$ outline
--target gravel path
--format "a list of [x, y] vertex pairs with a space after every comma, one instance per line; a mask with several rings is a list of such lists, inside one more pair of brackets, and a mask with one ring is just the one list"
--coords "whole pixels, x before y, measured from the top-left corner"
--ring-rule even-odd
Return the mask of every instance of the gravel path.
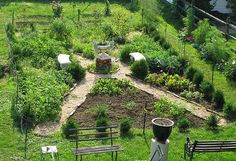
[[[106, 78], [111, 77], [111, 75], [92, 74], [92, 73], [87, 72], [85, 77], [76, 87], [70, 94], [70, 95], [66, 97], [63, 105], [62, 106], [62, 111], [61, 118], [59, 123], [49, 123], [38, 125], [35, 129], [35, 133], [39, 135], [46, 135], [48, 134], [59, 130], [62, 124], [64, 124], [69, 116], [76, 110], [77, 106], [78, 106], [83, 103], [86, 98], [86, 96], [90, 91], [90, 90], [95, 83], [99, 78]], [[194, 104], [183, 99], [177, 97], [172, 94], [162, 90], [150, 86], [136, 79], [130, 77], [126, 75], [130, 73], [130, 71], [129, 66], [118, 61], [112, 60], [116, 63], [120, 65], [119, 66], [120, 70], [116, 73], [112, 75], [112, 77], [114, 77], [120, 79], [124, 78], [129, 80], [138, 88], [149, 93], [154, 95], [157, 98], [166, 98], [171, 101], [181, 105], [198, 117], [205, 119], [211, 115], [211, 113], [207, 111], [205, 107]], [[83, 58], [81, 56], [77, 56], [78, 59], [83, 67], [87, 67], [88, 65], [93, 63], [94, 61]], [[228, 123], [227, 122], [224, 118], [220, 118], [220, 125], [224, 125]]]

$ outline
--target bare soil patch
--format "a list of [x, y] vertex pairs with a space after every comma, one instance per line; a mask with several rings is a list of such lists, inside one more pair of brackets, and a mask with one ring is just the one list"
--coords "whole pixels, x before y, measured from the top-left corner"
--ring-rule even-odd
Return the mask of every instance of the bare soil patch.
[[[71, 117], [75, 118], [78, 122], [81, 127], [88, 127], [95, 126], [96, 122], [96, 106], [100, 104], [107, 105], [107, 111], [109, 119], [109, 124], [119, 124], [120, 120], [124, 118], [129, 118], [133, 120], [133, 127], [138, 128], [143, 128], [144, 112], [145, 105], [146, 103], [146, 108], [148, 112], [146, 126], [150, 128], [152, 125], [151, 120], [157, 116], [154, 111], [154, 103], [158, 100], [152, 95], [143, 91], [139, 91], [141, 92], [135, 93], [124, 92], [123, 94], [117, 96], [101, 95], [96, 95], [88, 94], [86, 99], [84, 103], [77, 108], [75, 112]], [[184, 117], [189, 119], [191, 123], [192, 127], [200, 127], [204, 124], [204, 120], [191, 114], [190, 112], [186, 111]], [[176, 119], [170, 117], [174, 122], [176, 122]], [[130, 108], [131, 103], [133, 107]]]

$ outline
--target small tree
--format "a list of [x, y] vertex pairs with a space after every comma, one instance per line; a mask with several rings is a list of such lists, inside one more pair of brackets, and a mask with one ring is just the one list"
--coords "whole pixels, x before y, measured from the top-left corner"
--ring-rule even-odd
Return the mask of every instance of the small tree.
[[186, 29], [187, 35], [191, 35], [191, 34], [194, 29], [194, 12], [192, 7], [188, 9], [187, 12], [187, 16], [184, 18], [183, 19], [184, 24]]
[[224, 105], [225, 101], [224, 97], [224, 93], [222, 91], [218, 90], [217, 90], [214, 95], [214, 98], [213, 99], [216, 105], [217, 110], [218, 109], [222, 109]]
[[69, 118], [66, 123], [66, 125], [65, 123], [62, 127], [63, 133], [66, 138], [70, 138], [70, 135], [74, 134], [76, 132], [71, 130], [71, 129], [75, 129], [79, 128], [79, 126], [77, 122], [74, 118]]
[[111, 15], [110, 4], [109, 0], [105, 0], [106, 5], [105, 8], [105, 16], [110, 16]]
[[226, 40], [222, 37], [222, 35], [220, 36], [216, 34], [214, 34], [211, 38], [206, 41], [206, 45], [203, 48], [203, 55], [202, 55], [207, 61], [211, 63], [212, 67], [212, 83], [213, 85], [214, 77], [214, 72], [216, 65], [226, 62], [229, 58], [228, 49], [225, 44], [226, 44]]
[[214, 94], [214, 87], [211, 83], [207, 81], [203, 81], [200, 85], [200, 89], [203, 94], [204, 94], [204, 98], [208, 101], [210, 101], [208, 102], [212, 101], [212, 98]]
[[60, 1], [57, 2], [56, 0], [53, 0], [51, 4], [52, 6], [53, 13], [55, 18], [60, 18], [62, 14], [63, 8], [63, 7], [60, 3]]
[[216, 130], [218, 126], [219, 120], [216, 115], [210, 115], [207, 120], [207, 126], [212, 129], [215, 130]]

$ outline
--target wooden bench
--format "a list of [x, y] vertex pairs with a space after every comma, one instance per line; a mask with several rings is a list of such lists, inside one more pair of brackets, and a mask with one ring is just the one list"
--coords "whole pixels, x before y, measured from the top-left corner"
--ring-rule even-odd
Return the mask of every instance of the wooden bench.
[[[78, 156], [80, 156], [80, 160], [82, 161], [82, 156], [88, 154], [93, 154], [102, 153], [111, 152], [112, 161], [114, 160], [114, 151], [115, 153], [115, 160], [117, 161], [118, 154], [117, 153], [118, 151], [122, 151], [124, 149], [118, 145], [113, 145], [113, 139], [117, 139], [119, 137], [118, 134], [118, 130], [114, 131], [114, 129], [118, 129], [118, 126], [105, 126], [103, 127], [93, 127], [85, 128], [71, 129], [71, 131], [74, 131], [72, 135], [69, 135], [74, 139], [71, 141], [75, 142], [76, 145], [75, 146], [72, 150], [73, 155], [76, 157], [76, 161], [78, 160]], [[109, 144], [103, 145], [104, 146], [88, 147], [79, 147], [79, 142], [86, 141], [105, 141], [105, 143], [108, 139]]]
[[236, 140], [221, 140], [203, 141], [195, 141], [193, 144], [190, 140], [190, 138], [187, 138], [187, 142], [185, 143], [184, 150], [184, 158], [186, 159], [187, 154], [190, 158], [190, 161], [192, 161], [193, 155], [193, 153], [198, 152], [198, 153], [213, 152], [227, 152], [236, 151]]

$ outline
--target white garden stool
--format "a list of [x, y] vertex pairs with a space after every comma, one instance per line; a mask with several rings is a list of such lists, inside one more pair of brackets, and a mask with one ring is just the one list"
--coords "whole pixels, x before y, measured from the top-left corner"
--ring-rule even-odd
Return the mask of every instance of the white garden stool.
[[56, 146], [45, 146], [41, 147], [41, 153], [42, 151], [41, 156], [41, 161], [44, 160], [45, 160], [44, 155], [51, 154], [52, 160], [53, 161], [59, 161], [59, 158], [57, 148]]

